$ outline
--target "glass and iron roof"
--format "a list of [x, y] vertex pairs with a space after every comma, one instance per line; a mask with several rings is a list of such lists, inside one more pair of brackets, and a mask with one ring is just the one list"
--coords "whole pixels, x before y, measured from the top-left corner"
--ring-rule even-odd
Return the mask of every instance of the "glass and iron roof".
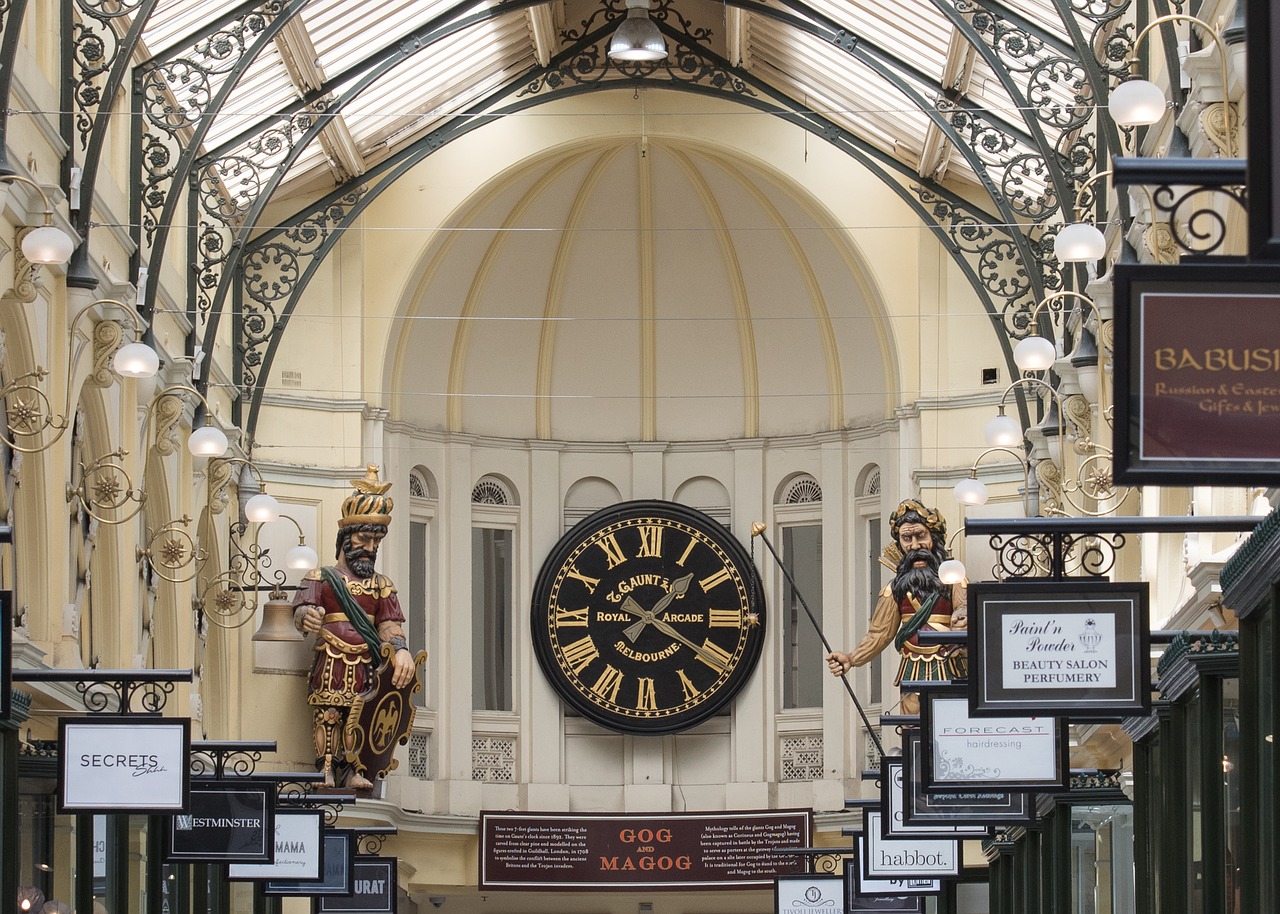
[[[408, 0], [370, 4], [354, 0], [275, 0], [230, 7], [201, 0], [160, 0], [138, 5], [138, 16], [146, 15], [139, 52], [160, 73], [175, 111], [194, 120], [205, 117], [201, 149], [216, 155], [241, 155], [281, 128], [281, 119], [308, 112], [325, 118], [324, 129], [293, 154], [273, 190], [336, 188], [463, 111], [472, 110], [557, 60], [579, 37], [616, 22], [626, 12], [622, 0], [480, 3]], [[654, 0], [651, 15], [664, 26], [670, 45], [686, 41], [786, 99], [795, 109], [811, 112], [924, 177], [980, 188], [983, 163], [1067, 148], [1091, 103], [1084, 73], [1071, 70], [1071, 33], [1090, 37], [1106, 29], [1106, 22], [1064, 23], [1053, 0], [1016, 0], [983, 6], [927, 0], [819, 0], [731, 4], [701, 0]], [[220, 174], [232, 199], [260, 192], [261, 179], [225, 167]], [[663, 67], [618, 67], [617, 79], [663, 78]], [[247, 62], [241, 51], [269, 28], [272, 36]], [[1021, 190], [1037, 195], [1044, 181], [1031, 169]], [[211, 98], [221, 99], [216, 111], [201, 108]], [[1045, 116], [1052, 110], [1073, 112], [1072, 116]]]

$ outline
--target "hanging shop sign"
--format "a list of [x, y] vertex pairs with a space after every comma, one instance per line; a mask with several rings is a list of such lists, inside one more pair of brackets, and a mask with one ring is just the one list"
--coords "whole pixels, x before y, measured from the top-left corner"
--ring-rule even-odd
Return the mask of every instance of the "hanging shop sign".
[[800, 875], [778, 876], [774, 882], [775, 914], [844, 914], [844, 887], [842, 877], [806, 874]]
[[986, 824], [975, 824], [958, 822], [925, 824], [908, 824], [905, 817], [906, 787], [904, 772], [904, 761], [902, 757], [884, 756], [880, 776], [883, 838], [982, 838], [991, 836], [991, 827]]
[[846, 860], [843, 870], [844, 896], [844, 911], [848, 914], [925, 914], [925, 894], [886, 893], [866, 892], [860, 891], [860, 883], [873, 887], [881, 885], [894, 886], [901, 882], [896, 880], [872, 881], [860, 879], [860, 867], [856, 860]]
[[323, 812], [316, 810], [278, 810], [275, 815], [274, 852], [271, 864], [229, 864], [228, 879], [235, 881], [262, 881], [269, 880], [316, 883], [324, 877], [323, 862]]
[[960, 875], [961, 861], [960, 840], [910, 838], [883, 838], [882, 811], [867, 809], [864, 813], [864, 831], [862, 837], [865, 852], [862, 856], [862, 874], [867, 879], [893, 879], [955, 878]]
[[1073, 579], [1056, 581], [977, 582], [969, 585], [969, 711], [974, 718], [1018, 714], [1066, 716], [1076, 720], [1149, 714], [1151, 704], [1149, 645], [1149, 588], [1146, 582], [1120, 583], [1098, 580]]
[[313, 904], [313, 914], [323, 914], [327, 912], [342, 912], [346, 914], [393, 914], [396, 910], [397, 882], [397, 858], [376, 856], [358, 855], [354, 859], [352, 873], [352, 892], [347, 896], [327, 895], [317, 896]]
[[1172, 266], [1120, 264], [1115, 265], [1115, 382], [1114, 469], [1117, 482], [1181, 485], [1272, 483], [1280, 471], [1280, 321], [1275, 320], [1280, 298], [1280, 266], [1253, 263], [1232, 265], [1187, 264]]
[[190, 746], [190, 719], [124, 714], [59, 719], [59, 761], [58, 812], [147, 813], [181, 812], [187, 809], [190, 781], [188, 761]]
[[267, 782], [245, 784], [218, 782], [195, 782], [190, 789], [190, 802], [188, 811], [170, 816], [166, 833], [166, 862], [271, 863], [274, 853], [274, 814], [275, 784]]
[[349, 831], [330, 829], [322, 831], [322, 876], [319, 881], [299, 880], [268, 880], [263, 883], [263, 893], [267, 895], [298, 896], [315, 896], [328, 895], [343, 896], [351, 894], [354, 856], [354, 837]]
[[778, 848], [809, 846], [813, 818], [810, 809], [742, 812], [674, 813], [660, 815], [529, 813], [481, 812], [480, 889], [557, 890], [576, 889], [629, 891], [637, 888], [686, 890], [691, 886], [714, 886], [727, 889], [769, 887], [777, 876], [803, 873], [804, 860], [776, 852]]
[[922, 695], [922, 730], [924, 735], [922, 784], [925, 791], [995, 787], [1000, 788], [1048, 791], [1066, 789], [1068, 776], [1066, 721], [1048, 717], [971, 717], [965, 688], [932, 688]]
[[12, 591], [2, 590], [0, 594], [0, 721], [8, 720], [11, 715], [12, 661]]
[[1246, 83], [1248, 87], [1250, 116], [1247, 134], [1246, 162], [1247, 168], [1249, 247], [1251, 258], [1280, 258], [1280, 159], [1272, 151], [1280, 146], [1280, 12], [1270, 0], [1249, 0], [1244, 5], [1248, 26], [1245, 32]]
[[0, 721], [8, 721], [9, 715], [13, 713], [13, 590], [0, 590]]
[[1026, 791], [984, 788], [925, 791], [923, 785], [922, 734], [918, 726], [903, 730], [903, 816], [905, 825], [928, 827], [961, 824], [984, 824], [990, 827], [1028, 825], [1034, 821], [1036, 811], [1033, 794]]
[[852, 870], [853, 890], [857, 896], [867, 897], [874, 896], [923, 896], [940, 894], [943, 889], [943, 882], [940, 878], [900, 877], [881, 879], [870, 879], [866, 877], [864, 863], [867, 852], [864, 832], [851, 832], [854, 852], [854, 858], [845, 861], [846, 882], [849, 874]]

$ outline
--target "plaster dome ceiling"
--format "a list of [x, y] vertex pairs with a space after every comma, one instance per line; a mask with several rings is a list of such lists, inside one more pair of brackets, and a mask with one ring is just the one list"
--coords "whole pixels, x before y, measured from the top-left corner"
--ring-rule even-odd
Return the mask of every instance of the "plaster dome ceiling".
[[634, 137], [574, 146], [525, 162], [478, 191], [424, 255], [400, 340], [395, 416], [422, 428], [508, 438], [578, 441], [690, 441], [804, 435], [881, 420], [890, 408], [887, 328], [856, 253], [829, 227], [831, 216], [784, 177], [731, 153], [678, 140]]

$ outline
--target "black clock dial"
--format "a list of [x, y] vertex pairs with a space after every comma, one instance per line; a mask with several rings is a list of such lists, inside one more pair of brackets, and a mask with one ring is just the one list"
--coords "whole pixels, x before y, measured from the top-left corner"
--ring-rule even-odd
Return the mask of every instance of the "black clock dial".
[[626, 732], [670, 732], [691, 726], [720, 710], [748, 680], [762, 650], [764, 613], [760, 584], [748, 554], [723, 526], [694, 509], [664, 501], [633, 501], [607, 508], [583, 520], [560, 540], [542, 567], [534, 592], [532, 622], [537, 657], [546, 676], [565, 701], [583, 715], [609, 728]]

